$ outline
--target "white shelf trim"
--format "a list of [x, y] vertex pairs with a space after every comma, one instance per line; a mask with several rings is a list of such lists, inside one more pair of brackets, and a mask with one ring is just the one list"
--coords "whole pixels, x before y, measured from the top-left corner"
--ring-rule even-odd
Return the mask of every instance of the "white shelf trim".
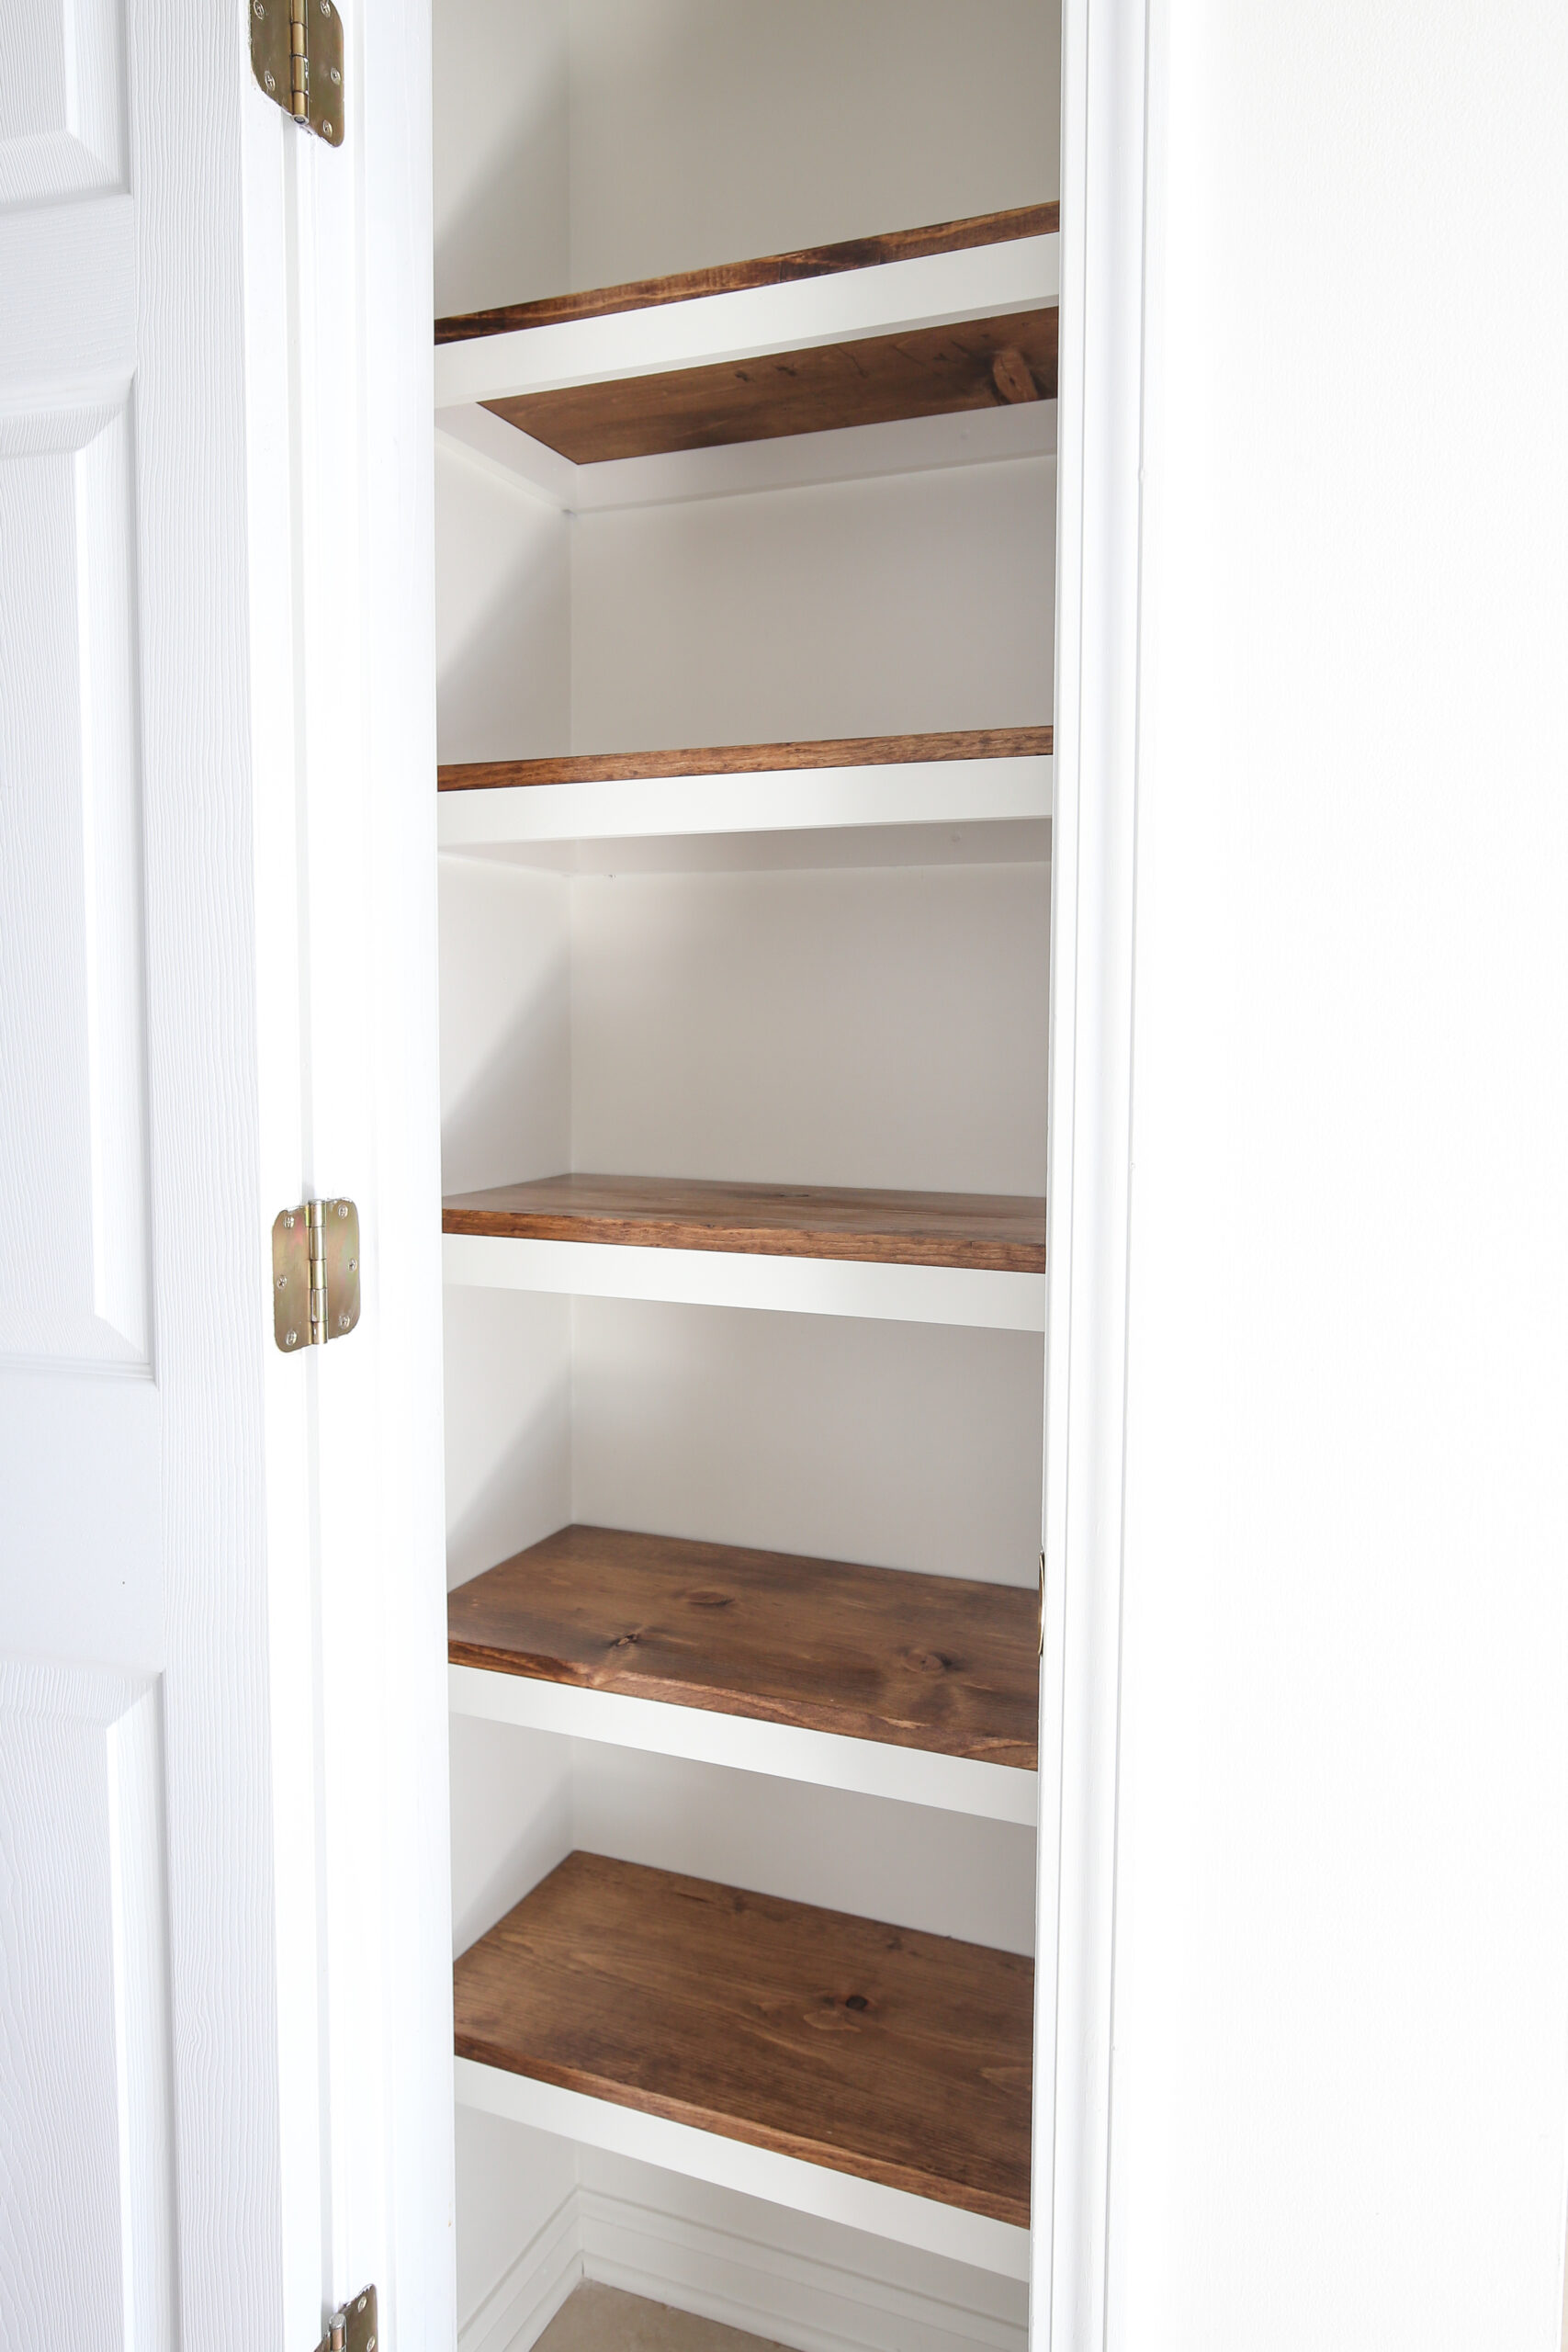
[[1042, 755], [705, 775], [682, 778], [637, 779], [446, 790], [437, 795], [438, 846], [444, 850], [529, 843], [908, 825], [964, 826], [1049, 819], [1052, 812], [1053, 761]]
[[483, 1668], [454, 1664], [448, 1668], [450, 1706], [458, 1714], [954, 1812], [1033, 1827], [1037, 1820], [1037, 1775], [1032, 1770], [969, 1758]]
[[460, 2057], [455, 2063], [457, 2103], [587, 2144], [941, 2255], [1013, 2279], [1028, 2278], [1030, 2237], [1028, 2230], [779, 2153]]
[[1059, 291], [1059, 235], [1053, 233], [760, 288], [747, 288], [596, 317], [567, 321], [437, 345], [434, 356], [436, 408], [759, 356], [871, 335], [904, 332], [1055, 304]]
[[448, 1286], [495, 1287], [559, 1295], [606, 1297], [1043, 1333], [1046, 1278], [1044, 1274], [784, 1257], [465, 1234], [444, 1235], [444, 1276]]

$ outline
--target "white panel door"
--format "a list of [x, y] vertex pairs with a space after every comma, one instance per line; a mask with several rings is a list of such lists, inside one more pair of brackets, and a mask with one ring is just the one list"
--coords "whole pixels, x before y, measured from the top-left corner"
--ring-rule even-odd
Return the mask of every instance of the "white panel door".
[[[434, 922], [434, 744], [429, 497], [428, 16], [419, 0], [386, 0], [371, 28], [347, 23], [347, 140], [333, 152], [288, 124], [251, 80], [245, 7], [180, 9], [170, 0], [11, 0], [0, 107], [0, 2345], [310, 2352], [328, 2309], [374, 2278], [388, 2352], [451, 2342], [450, 2109]], [[365, 1313], [342, 1344], [285, 1358], [271, 1340], [269, 1234], [276, 1211], [316, 1192], [352, 1194], [362, 1211]]]

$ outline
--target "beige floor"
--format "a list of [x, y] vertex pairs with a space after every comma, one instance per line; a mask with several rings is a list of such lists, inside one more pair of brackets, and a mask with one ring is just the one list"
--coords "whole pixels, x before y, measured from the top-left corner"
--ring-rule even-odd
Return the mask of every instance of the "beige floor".
[[694, 2316], [596, 2282], [584, 2281], [575, 2290], [538, 2340], [535, 2352], [781, 2352], [781, 2347], [717, 2322]]

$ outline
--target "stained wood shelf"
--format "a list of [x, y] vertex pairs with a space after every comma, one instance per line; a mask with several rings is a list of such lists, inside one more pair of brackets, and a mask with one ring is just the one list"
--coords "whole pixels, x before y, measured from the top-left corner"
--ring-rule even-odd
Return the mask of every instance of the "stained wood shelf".
[[520, 304], [436, 322], [438, 406], [473, 400], [574, 465], [600, 464], [798, 435], [1032, 403], [1055, 397], [1057, 356], [1055, 260], [1056, 206], [1039, 205], [659, 279]]
[[1037, 1763], [1038, 1625], [1036, 1596], [1029, 1589], [626, 1531], [570, 1525], [454, 1590], [449, 1597], [449, 1659], [454, 1665], [1033, 1771]]
[[1035, 1275], [1044, 1274], [1046, 1206], [1042, 1197], [721, 1182], [691, 1179], [570, 1173], [447, 1197], [442, 1227], [448, 1236], [468, 1236]]
[[455, 1964], [456, 2048], [459, 2060], [632, 2109], [1020, 2228], [1028, 2227], [1033, 1965], [1024, 1957], [576, 1851]]
[[1032, 726], [920, 734], [574, 755], [444, 765], [438, 770], [437, 839], [443, 850], [501, 855], [560, 870], [591, 872], [1046, 861], [1052, 809], [1053, 729]]
[[1053, 731], [1049, 725], [850, 739], [832, 739], [627, 752], [573, 754], [535, 759], [444, 764], [437, 769], [438, 789], [444, 792], [547, 787], [607, 782], [648, 782], [704, 777], [1049, 757], [1053, 749]]
[[603, 288], [570, 293], [435, 320], [434, 337], [437, 345], [545, 325], [648, 309], [719, 294], [805, 280], [1058, 232], [1060, 205], [1052, 202], [885, 233]]

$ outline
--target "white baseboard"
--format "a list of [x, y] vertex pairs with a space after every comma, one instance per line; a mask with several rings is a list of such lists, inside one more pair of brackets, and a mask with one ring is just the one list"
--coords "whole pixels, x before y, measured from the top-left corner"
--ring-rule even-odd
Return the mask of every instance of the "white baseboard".
[[580, 2191], [574, 2184], [551, 2216], [458, 2330], [457, 2352], [528, 2352], [585, 2273], [581, 2256]]
[[799, 2217], [734, 2199], [746, 2219], [670, 2210], [672, 2199], [648, 2199], [586, 2184], [578, 2192], [583, 2276], [721, 2322], [801, 2352], [1026, 2352], [1027, 2290], [956, 2265], [943, 2265], [941, 2282], [914, 2275], [924, 2266], [899, 2247], [855, 2237], [843, 2244]]
[[575, 2187], [460, 2329], [457, 2352], [529, 2352], [576, 2284], [584, 2277], [716, 2321], [801, 2352], [1027, 2352], [1027, 2290], [1009, 2280], [929, 2256], [694, 2183], [671, 2182], [660, 2193], [659, 2174], [629, 2165], [615, 2184], [602, 2177]]

